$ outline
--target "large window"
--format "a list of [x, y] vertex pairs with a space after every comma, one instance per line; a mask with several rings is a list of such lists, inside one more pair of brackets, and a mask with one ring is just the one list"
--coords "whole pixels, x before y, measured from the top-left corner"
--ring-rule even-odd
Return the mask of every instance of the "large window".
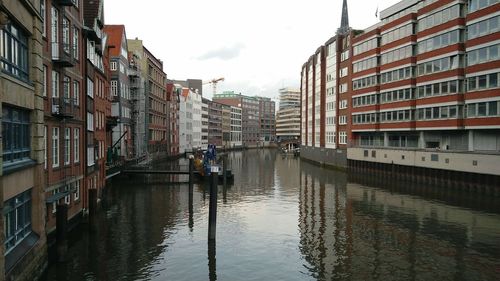
[[58, 98], [59, 96], [59, 73], [53, 70], [52, 71], [52, 98]]
[[500, 1], [498, 0], [469, 0], [468, 3], [468, 7], [469, 13], [476, 11], [497, 3]]
[[455, 44], [463, 41], [462, 34], [459, 30], [454, 30], [425, 40], [418, 42], [418, 53], [420, 54], [424, 53], [438, 49]]
[[70, 24], [68, 19], [64, 17], [62, 20], [62, 37], [63, 49], [65, 53], [71, 54], [70, 35]]
[[29, 111], [6, 106], [3, 106], [2, 129], [3, 151], [3, 164], [4, 168], [20, 162], [21, 161], [28, 160], [30, 156], [30, 124]]
[[59, 128], [57, 127], [53, 127], [52, 130], [52, 167], [59, 167]]
[[74, 140], [73, 138], [74, 144], [73, 152], [74, 154], [74, 163], [78, 163], [79, 162], [80, 150], [79, 148], [80, 144], [80, 129], [78, 128], [74, 128]]
[[78, 60], [79, 58], [79, 31], [77, 27], [73, 27], [73, 52], [74, 58]]
[[31, 189], [8, 200], [4, 203], [3, 214], [4, 212], [4, 222], [5, 242], [4, 242], [6, 254], [8, 253], [26, 237], [31, 233]]
[[499, 81], [499, 79], [500, 73], [493, 73], [489, 74], [481, 75], [473, 77], [468, 77], [467, 80], [467, 86], [468, 92], [482, 90], [497, 88], [500, 86]]
[[26, 81], [29, 79], [28, 70], [28, 38], [25, 32], [12, 23], [7, 25], [7, 26], [0, 30], [0, 60], [3, 71], [20, 79]]
[[446, 8], [442, 10], [425, 17], [418, 20], [418, 30], [419, 32], [430, 28], [447, 22], [453, 19], [460, 17], [460, 6], [458, 5], [454, 5], [454, 6]]
[[493, 61], [499, 59], [500, 48], [500, 44], [490, 46], [481, 48], [467, 52], [467, 65], [470, 66], [477, 64]]
[[500, 16], [497, 16], [490, 18], [467, 26], [467, 36], [469, 40], [472, 39], [490, 34], [496, 32], [500, 30]]
[[408, 24], [392, 30], [383, 34], [381, 39], [382, 45], [383, 45], [399, 40], [399, 39], [407, 37], [413, 34], [413, 24], [409, 23], [411, 24]]
[[75, 80], [74, 82], [73, 80], [73, 97], [74, 105], [79, 106], [80, 92], [80, 86], [79, 82]]
[[64, 163], [65, 165], [69, 165], [70, 164], [71, 146], [71, 128], [65, 128], [65, 134], [64, 139], [65, 137], [64, 146]]
[[409, 45], [404, 47], [393, 50], [385, 53], [381, 55], [381, 64], [385, 64], [404, 59], [413, 56], [413, 49], [412, 45]]

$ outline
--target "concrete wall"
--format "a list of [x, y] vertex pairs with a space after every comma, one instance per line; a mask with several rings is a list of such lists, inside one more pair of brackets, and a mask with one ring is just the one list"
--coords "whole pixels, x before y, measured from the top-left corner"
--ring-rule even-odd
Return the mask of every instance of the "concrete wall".
[[306, 146], [302, 146], [300, 153], [301, 158], [315, 162], [316, 162], [322, 165], [326, 165], [335, 167], [343, 169], [347, 169], [347, 154], [345, 149], [337, 149], [319, 148]]
[[500, 155], [492, 154], [465, 153], [423, 150], [407, 150], [358, 148], [347, 148], [347, 158], [350, 160], [365, 161], [379, 163], [392, 164], [436, 169], [494, 175], [500, 175]]

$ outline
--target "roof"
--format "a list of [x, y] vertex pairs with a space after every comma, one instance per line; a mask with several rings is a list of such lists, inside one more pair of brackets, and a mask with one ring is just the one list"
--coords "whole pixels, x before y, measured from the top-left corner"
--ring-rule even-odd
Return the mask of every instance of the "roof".
[[108, 36], [108, 44], [111, 48], [109, 50], [109, 55], [112, 57], [116, 57], [120, 56], [121, 50], [122, 39], [125, 35], [125, 26], [123, 25], [105, 25], [104, 30], [104, 31]]

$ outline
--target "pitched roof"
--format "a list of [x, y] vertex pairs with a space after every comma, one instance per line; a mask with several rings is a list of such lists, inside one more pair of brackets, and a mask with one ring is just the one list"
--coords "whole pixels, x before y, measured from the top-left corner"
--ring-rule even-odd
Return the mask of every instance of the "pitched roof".
[[125, 26], [123, 25], [105, 25], [104, 30], [104, 31], [108, 36], [108, 46], [110, 46], [109, 53], [110, 57], [115, 57], [120, 56], [121, 47], [122, 41], [125, 31]]

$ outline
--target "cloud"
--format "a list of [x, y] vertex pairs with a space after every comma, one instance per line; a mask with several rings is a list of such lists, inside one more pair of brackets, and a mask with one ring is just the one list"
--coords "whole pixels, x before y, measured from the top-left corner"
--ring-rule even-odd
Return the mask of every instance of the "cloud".
[[217, 59], [224, 60], [230, 60], [234, 58], [238, 57], [241, 51], [245, 46], [241, 43], [237, 43], [232, 46], [224, 47], [218, 49], [212, 50], [211, 50], [200, 56], [196, 59], [201, 60]]

